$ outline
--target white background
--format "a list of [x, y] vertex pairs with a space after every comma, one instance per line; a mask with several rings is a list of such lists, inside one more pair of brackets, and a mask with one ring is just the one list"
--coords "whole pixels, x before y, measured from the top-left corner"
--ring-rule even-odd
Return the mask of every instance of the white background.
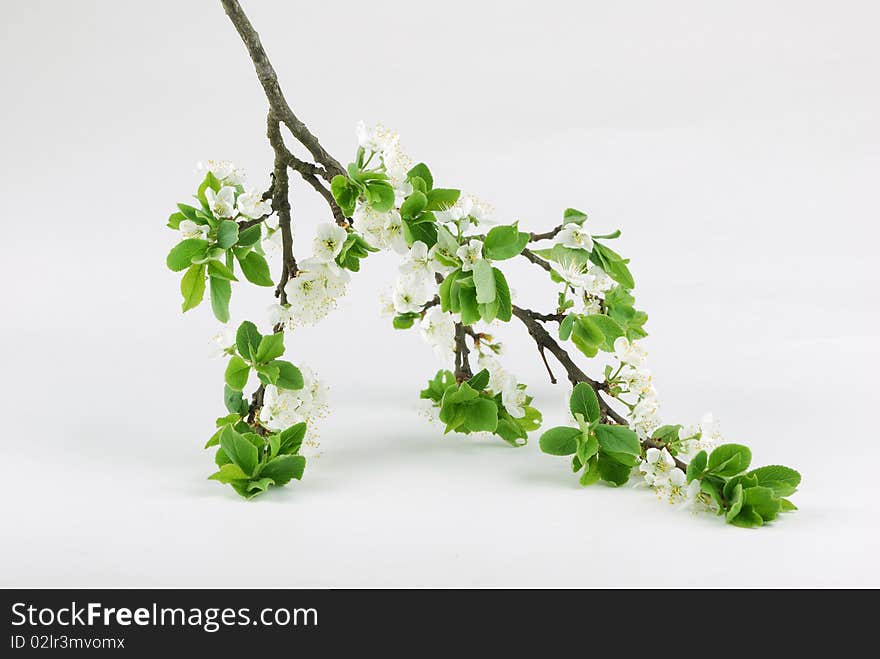
[[[536, 438], [522, 450], [491, 440], [444, 436], [416, 414], [417, 392], [440, 365], [415, 332], [396, 332], [377, 314], [377, 293], [395, 277], [393, 257], [370, 257], [339, 312], [318, 327], [288, 336], [290, 356], [313, 367], [332, 387], [333, 415], [320, 426], [322, 456], [310, 462], [304, 480], [248, 504], [207, 477], [213, 455], [201, 449], [222, 409], [222, 361], [207, 361], [207, 340], [217, 330], [208, 305], [181, 315], [177, 277], [163, 266], [175, 238], [163, 223], [196, 186], [195, 162], [230, 157], [246, 167], [255, 186], [265, 187], [272, 156], [263, 136], [266, 105], [246, 53], [217, 2], [5, 2], [1, 46], [2, 314], [3, 485], [0, 584], [7, 586], [546, 586], [577, 585], [878, 586], [877, 445], [877, 230], [880, 151], [877, 14], [872, 2], [411, 2], [249, 2], [244, 6], [260, 32], [293, 108], [343, 162], [355, 153], [353, 126], [361, 117], [400, 129], [410, 154], [429, 162], [439, 183], [477, 193], [495, 205], [499, 219], [542, 231], [555, 225], [566, 205], [588, 210], [597, 233], [623, 228], [617, 248], [632, 259], [638, 305], [650, 313], [648, 346], [667, 421], [690, 422], [711, 409], [731, 439], [751, 445], [757, 464], [784, 462], [803, 471], [798, 512], [762, 530], [747, 531], [674, 509], [640, 489], [580, 488], [564, 460], [539, 454]], [[531, 386], [550, 426], [563, 421], [564, 385], [551, 386], [521, 326], [497, 331], [508, 343], [507, 366]], [[541, 272], [524, 261], [504, 266], [521, 302], [547, 311], [552, 305]], [[292, 196], [300, 256], [327, 212], [314, 194], [297, 182]], [[234, 318], [261, 317], [272, 293], [238, 287], [233, 297]]]

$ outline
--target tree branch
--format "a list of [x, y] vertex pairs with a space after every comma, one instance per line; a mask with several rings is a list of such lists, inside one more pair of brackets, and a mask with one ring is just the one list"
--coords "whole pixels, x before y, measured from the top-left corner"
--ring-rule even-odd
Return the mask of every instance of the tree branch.
[[541, 233], [536, 233], [532, 232], [530, 235], [530, 242], [535, 242], [554, 238], [563, 228], [563, 225], [560, 225], [547, 232]]
[[345, 227], [348, 223], [343, 213], [330, 192], [321, 182], [318, 177], [325, 177], [327, 173], [323, 169], [299, 159], [288, 150], [283, 140], [278, 119], [271, 112], [267, 130], [267, 136], [276, 154], [276, 158], [280, 158], [282, 162], [295, 171], [320, 194], [328, 204], [337, 224]]
[[471, 369], [468, 356], [469, 352], [465, 338], [466, 336], [465, 326], [458, 322], [455, 325], [455, 376], [457, 383], [470, 379], [473, 375]]
[[342, 165], [328, 153], [306, 126], [293, 112], [287, 102], [278, 82], [276, 73], [262, 45], [258, 34], [244, 12], [237, 0], [221, 0], [222, 5], [246, 47], [272, 111], [288, 128], [294, 136], [312, 155], [315, 160], [326, 168], [326, 177], [328, 181], [332, 176], [345, 173]]
[[524, 248], [521, 253], [522, 256], [526, 258], [533, 263], [539, 266], [550, 273], [551, 267], [549, 262], [543, 259], [535, 254], [530, 250], [528, 248]]

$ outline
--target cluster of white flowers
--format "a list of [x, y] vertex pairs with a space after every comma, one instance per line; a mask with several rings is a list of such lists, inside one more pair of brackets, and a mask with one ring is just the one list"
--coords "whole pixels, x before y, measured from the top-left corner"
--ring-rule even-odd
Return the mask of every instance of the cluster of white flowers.
[[264, 394], [263, 405], [260, 411], [260, 422], [267, 428], [274, 431], [279, 431], [301, 422], [305, 422], [310, 425], [316, 420], [325, 417], [328, 411], [329, 388], [318, 380], [314, 372], [306, 367], [301, 367], [304, 383], [303, 389], [295, 390], [280, 389], [272, 385], [266, 385]]
[[524, 408], [527, 403], [527, 395], [525, 391], [525, 386], [519, 383], [514, 375], [504, 369], [494, 355], [481, 353], [477, 360], [478, 368], [488, 370], [490, 377], [488, 388], [494, 392], [501, 393], [503, 406], [510, 415], [515, 418], [521, 418], [525, 416]]
[[[585, 313], [591, 314], [601, 312], [600, 298], [617, 284], [601, 267], [585, 259], [575, 257], [551, 262], [551, 266], [556, 274], [575, 290], [577, 297], [583, 301], [585, 306]], [[554, 242], [567, 248], [591, 252], [593, 248], [593, 240], [590, 234], [582, 225], [575, 223], [568, 223], [556, 234]]]
[[443, 312], [437, 305], [427, 311], [420, 322], [420, 332], [422, 337], [434, 350], [437, 355], [442, 358], [447, 357], [454, 352], [455, 342], [455, 330], [454, 321], [450, 313]]
[[494, 210], [492, 206], [475, 196], [467, 193], [462, 193], [454, 204], [446, 209], [435, 211], [435, 216], [439, 222], [454, 222], [462, 231], [473, 221], [479, 224], [490, 223]]
[[[212, 213], [217, 219], [235, 219], [246, 220], [260, 218], [272, 213], [271, 201], [262, 201], [262, 194], [255, 189], [245, 190], [242, 187], [245, 181], [244, 171], [229, 161], [218, 161], [210, 160], [197, 166], [199, 170], [211, 172], [221, 185], [220, 191], [216, 191], [209, 187], [205, 191], [205, 198]], [[186, 219], [181, 221], [178, 228], [184, 238], [204, 238], [208, 232], [207, 226]]]
[[648, 438], [661, 424], [659, 416], [659, 403], [651, 372], [647, 366], [647, 354], [642, 346], [623, 337], [618, 337], [614, 343], [614, 355], [619, 362], [620, 366], [614, 379], [621, 392], [633, 396], [634, 400], [627, 402], [631, 406], [630, 417], [633, 428], [641, 440]]
[[313, 253], [311, 257], [298, 263], [297, 272], [286, 284], [284, 289], [287, 297], [288, 305], [274, 304], [269, 307], [269, 319], [273, 325], [281, 323], [289, 330], [297, 326], [317, 323], [335, 309], [338, 303], [338, 299], [344, 296], [350, 277], [347, 271], [339, 267], [335, 261], [342, 249], [348, 235], [345, 229], [335, 224], [327, 223], [318, 226], [316, 236], [313, 241]]
[[400, 141], [400, 135], [396, 132], [388, 129], [380, 124], [372, 128], [368, 128], [362, 120], [357, 125], [356, 132], [359, 146], [371, 154], [376, 154], [380, 157], [391, 184], [395, 190], [395, 197], [400, 201], [412, 192], [412, 188], [406, 181], [407, 175], [414, 163], [402, 147]]
[[688, 461], [703, 449], [710, 453], [718, 444], [725, 443], [720, 430], [720, 425], [711, 413], [706, 413], [698, 424], [683, 427], [678, 430], [679, 448], [679, 456]]
[[667, 501], [672, 504], [696, 501], [700, 494], [700, 482], [696, 479], [688, 485], [686, 475], [682, 469], [678, 468], [673, 457], [666, 448], [649, 448], [646, 452], [646, 456], [639, 466], [639, 470], [642, 474], [645, 482], [656, 489], [658, 497]]

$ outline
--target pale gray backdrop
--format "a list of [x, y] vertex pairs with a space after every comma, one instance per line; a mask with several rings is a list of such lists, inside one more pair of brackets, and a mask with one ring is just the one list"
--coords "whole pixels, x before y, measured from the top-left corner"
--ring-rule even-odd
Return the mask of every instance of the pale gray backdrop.
[[[145, 586], [390, 585], [880, 585], [876, 502], [878, 166], [880, 162], [877, 11], [872, 2], [384, 2], [246, 2], [294, 108], [340, 160], [355, 153], [353, 126], [359, 118], [396, 127], [414, 158], [428, 160], [441, 184], [472, 190], [497, 206], [499, 217], [538, 231], [552, 227], [566, 205], [587, 209], [598, 231], [624, 229], [618, 249], [633, 259], [639, 306], [650, 311], [649, 349], [667, 420], [687, 422], [712, 409], [731, 439], [751, 444], [757, 463], [790, 463], [804, 473], [799, 512], [762, 531], [743, 531], [672, 509], [643, 490], [581, 489], [563, 460], [540, 455], [536, 442], [516, 451], [496, 441], [445, 437], [416, 413], [417, 391], [439, 365], [415, 333], [394, 332], [377, 314], [377, 293], [395, 275], [393, 258], [370, 258], [340, 311], [319, 327], [288, 337], [292, 358], [312, 365], [332, 386], [334, 413], [320, 428], [323, 455], [310, 463], [303, 482], [248, 504], [206, 478], [213, 461], [201, 448], [221, 410], [222, 361], [207, 361], [207, 341], [217, 325], [206, 308], [180, 315], [176, 276], [163, 268], [174, 237], [163, 225], [171, 209], [194, 190], [196, 160], [235, 158], [262, 187], [272, 158], [263, 136], [266, 104], [239, 38], [216, 2], [11, 2], [3, 1], [0, 176], [3, 225], [2, 399], [4, 403], [1, 584]], [[563, 386], [550, 387], [532, 344], [515, 325], [505, 329], [511, 368], [535, 390], [550, 425], [562, 421]], [[327, 211], [298, 183], [292, 193], [298, 237], [305, 243]], [[509, 276], [520, 300], [542, 307], [540, 273], [524, 262], [511, 266]], [[235, 290], [233, 316], [260, 317], [270, 294]], [[259, 558], [260, 569], [248, 569], [242, 557]]]

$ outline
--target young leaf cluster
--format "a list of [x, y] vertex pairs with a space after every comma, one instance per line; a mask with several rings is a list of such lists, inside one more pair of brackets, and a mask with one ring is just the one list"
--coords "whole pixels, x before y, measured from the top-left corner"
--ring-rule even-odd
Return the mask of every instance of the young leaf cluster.
[[[216, 318], [222, 322], [228, 322], [232, 282], [237, 282], [236, 263], [247, 280], [259, 286], [273, 286], [269, 270], [260, 245], [262, 226], [258, 223], [241, 230], [239, 223], [232, 219], [215, 217], [206, 197], [206, 190], [220, 191], [224, 185], [209, 171], [197, 191], [198, 207], [178, 203], [178, 210], [169, 217], [167, 227], [178, 229], [182, 221], [187, 220], [202, 228], [201, 237], [185, 238], [172, 248], [166, 259], [167, 268], [175, 272], [183, 272], [180, 288], [183, 299], [182, 307], [184, 312], [197, 306], [203, 301], [206, 291], [209, 291], [212, 310]], [[242, 185], [234, 185], [235, 199], [244, 192]]]
[[527, 395], [523, 418], [515, 418], [507, 412], [502, 400], [502, 394], [487, 389], [490, 378], [489, 372], [483, 369], [468, 380], [457, 383], [453, 373], [447, 370], [440, 370], [420, 394], [420, 398], [431, 400], [439, 409], [439, 418], [445, 425], [445, 434], [453, 431], [465, 434], [476, 432], [491, 432], [513, 446], [521, 446], [527, 442], [528, 433], [539, 428], [542, 420], [541, 413], [531, 405], [532, 398]]
[[561, 456], [572, 456], [572, 471], [580, 474], [580, 483], [585, 486], [602, 480], [615, 486], [623, 485], [628, 481], [633, 468], [638, 464], [641, 453], [641, 447], [636, 433], [624, 426], [600, 423], [602, 416], [599, 402], [594, 389], [585, 383], [579, 383], [574, 387], [570, 400], [570, 411], [578, 424], [577, 428], [562, 426], [551, 428], [543, 433], [539, 441], [540, 449], [547, 454]]
[[687, 465], [687, 482], [699, 481], [701, 492], [713, 501], [719, 515], [724, 515], [727, 522], [737, 526], [749, 528], [759, 527], [777, 518], [780, 513], [796, 510], [796, 506], [787, 499], [796, 491], [801, 479], [800, 473], [788, 467], [779, 465], [765, 466], [747, 471], [751, 462], [751, 452], [748, 447], [732, 443], [719, 445], [710, 453], [701, 450]]

